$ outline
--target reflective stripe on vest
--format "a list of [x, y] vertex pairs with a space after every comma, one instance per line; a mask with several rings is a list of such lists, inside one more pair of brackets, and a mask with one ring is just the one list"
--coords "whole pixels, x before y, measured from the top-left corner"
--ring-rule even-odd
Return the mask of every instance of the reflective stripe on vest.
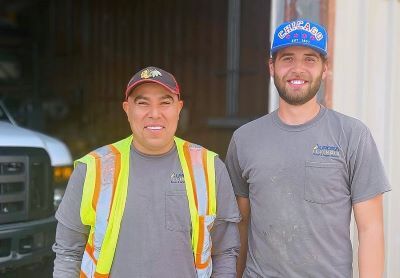
[[[81, 219], [83, 224], [91, 227], [83, 256], [81, 268], [81, 277], [108, 277], [114, 256], [126, 200], [128, 183], [130, 148], [132, 141], [132, 136], [115, 143], [102, 147], [80, 159], [76, 162], [86, 163], [87, 167], [81, 206]], [[197, 277], [210, 277], [212, 272], [211, 250], [212, 246], [210, 232], [216, 216], [216, 204], [215, 171], [214, 161], [216, 154], [199, 146], [175, 137], [175, 141], [181, 166], [183, 171], [190, 213], [192, 230], [191, 239], [195, 267], [197, 272]]]
[[108, 277], [115, 251], [117, 240], [126, 200], [129, 170], [129, 155], [132, 136], [111, 145], [105, 146], [76, 161], [87, 164], [87, 168], [82, 198], [80, 214], [82, 223], [91, 227], [88, 239], [82, 260], [81, 271], [81, 277]]
[[197, 271], [197, 277], [210, 277], [212, 272], [211, 249], [212, 245], [210, 233], [216, 214], [215, 176], [214, 158], [216, 154], [209, 151], [197, 145], [192, 144], [176, 137], [175, 141], [177, 148], [179, 157], [184, 175], [187, 196], [188, 198], [192, 229], [192, 246], [194, 257], [195, 266]]

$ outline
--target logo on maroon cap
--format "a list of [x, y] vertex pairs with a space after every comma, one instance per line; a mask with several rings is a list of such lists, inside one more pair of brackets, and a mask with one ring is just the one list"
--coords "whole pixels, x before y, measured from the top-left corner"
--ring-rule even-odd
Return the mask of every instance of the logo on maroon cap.
[[158, 76], [162, 76], [161, 72], [155, 69], [146, 69], [141, 72], [140, 77], [143, 79], [154, 78]]

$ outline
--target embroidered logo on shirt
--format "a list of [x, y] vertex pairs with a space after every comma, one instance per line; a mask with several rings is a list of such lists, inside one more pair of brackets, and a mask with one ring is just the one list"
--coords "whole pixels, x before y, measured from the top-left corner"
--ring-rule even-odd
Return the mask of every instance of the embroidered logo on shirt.
[[184, 174], [182, 173], [174, 173], [174, 171], [171, 175], [171, 183], [184, 183]]
[[337, 146], [322, 145], [316, 144], [313, 148], [313, 155], [319, 156], [332, 157], [339, 157], [340, 155], [339, 147]]

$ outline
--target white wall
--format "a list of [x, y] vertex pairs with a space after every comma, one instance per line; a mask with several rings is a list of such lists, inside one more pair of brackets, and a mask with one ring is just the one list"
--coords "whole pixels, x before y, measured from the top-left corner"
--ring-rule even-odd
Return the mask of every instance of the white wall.
[[335, 52], [333, 72], [333, 109], [360, 119], [370, 128], [377, 144], [393, 189], [385, 195], [385, 213], [386, 251], [386, 278], [395, 278], [400, 277], [400, 165], [399, 161], [400, 157], [400, 69], [400, 0], [336, 0], [335, 29]]

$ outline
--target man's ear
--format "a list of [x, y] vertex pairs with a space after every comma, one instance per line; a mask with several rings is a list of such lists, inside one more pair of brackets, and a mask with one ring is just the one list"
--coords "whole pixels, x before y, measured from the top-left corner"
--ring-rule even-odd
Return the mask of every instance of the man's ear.
[[326, 58], [326, 60], [323, 64], [322, 80], [326, 80], [325, 79], [328, 73], [328, 61]]
[[128, 117], [129, 112], [128, 114], [129, 110], [129, 104], [127, 100], [122, 103], [122, 107]]
[[272, 58], [269, 58], [268, 64], [269, 66], [269, 73], [272, 78], [274, 75], [274, 64]]

